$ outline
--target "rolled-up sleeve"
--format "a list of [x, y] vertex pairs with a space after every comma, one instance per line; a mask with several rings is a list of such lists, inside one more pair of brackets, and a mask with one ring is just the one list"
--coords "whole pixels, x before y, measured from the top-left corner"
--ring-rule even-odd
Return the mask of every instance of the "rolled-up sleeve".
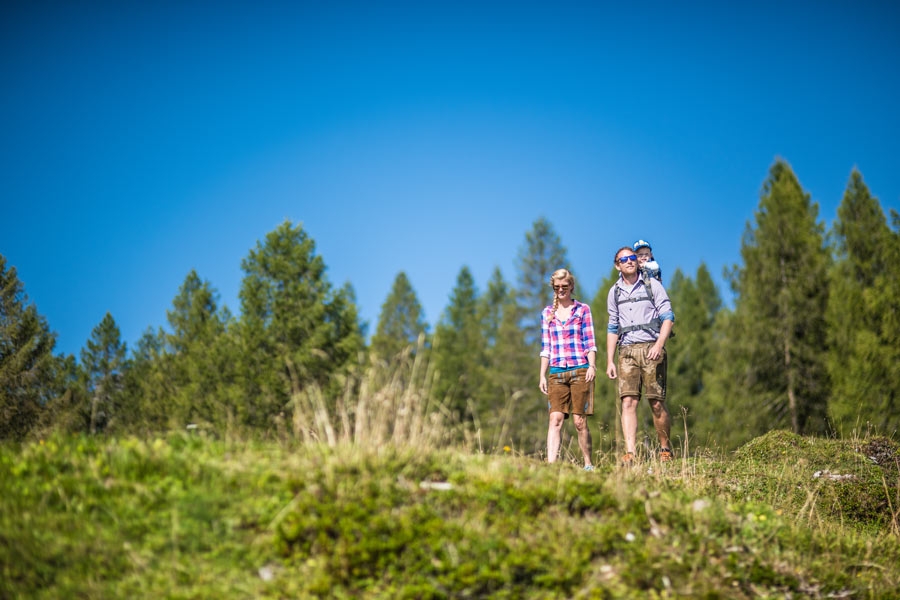
[[674, 322], [675, 317], [669, 297], [663, 286], [654, 280], [651, 281], [654, 300], [654, 304], [661, 320], [669, 320]]
[[615, 294], [616, 285], [615, 283], [608, 293], [607, 303], [607, 307], [609, 318], [607, 328], [607, 333], [610, 334], [617, 335], [619, 331], [619, 317]]

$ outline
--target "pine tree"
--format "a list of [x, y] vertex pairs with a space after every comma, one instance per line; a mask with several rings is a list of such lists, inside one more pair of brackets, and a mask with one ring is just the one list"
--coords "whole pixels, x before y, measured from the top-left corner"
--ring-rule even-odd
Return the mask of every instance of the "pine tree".
[[[594, 435], [594, 447], [599, 450], [605, 443], [612, 447], [617, 447], [621, 438], [620, 411], [620, 401], [618, 396], [617, 381], [607, 378], [607, 352], [606, 343], [609, 318], [608, 303], [609, 292], [619, 277], [619, 273], [612, 265], [607, 275], [601, 282], [593, 298], [590, 302], [597, 346], [594, 413], [593, 420], [601, 435]], [[639, 411], [638, 416], [646, 420], [642, 427], [653, 427], [648, 411]]]
[[119, 413], [116, 420], [117, 430], [140, 434], [154, 433], [168, 429], [172, 426], [171, 416], [174, 406], [175, 389], [171, 378], [172, 364], [178, 359], [165, 351], [166, 343], [166, 334], [162, 328], [148, 328], [143, 334], [134, 347], [124, 379], [124, 396], [129, 403]]
[[173, 302], [173, 309], [167, 312], [167, 319], [172, 332], [165, 336], [167, 354], [174, 359], [166, 361], [172, 393], [168, 415], [171, 426], [181, 428], [187, 424], [199, 422], [223, 426], [230, 422], [238, 411], [236, 352], [227, 350], [233, 346], [226, 332], [231, 316], [227, 309], [219, 307], [218, 294], [208, 281], [203, 281], [193, 269], [187, 276]]
[[329, 379], [335, 374], [341, 374], [353, 369], [363, 361], [366, 351], [364, 340], [367, 327], [361, 323], [358, 313], [356, 293], [350, 282], [346, 282], [332, 293], [328, 304], [327, 319], [330, 337], [333, 341], [333, 349], [330, 354], [339, 360], [340, 367], [332, 372]]
[[825, 309], [827, 302], [827, 271], [829, 260], [823, 237], [824, 225], [818, 221], [818, 205], [811, 202], [788, 164], [778, 159], [772, 167], [763, 188], [754, 226], [747, 225], [741, 248], [743, 266], [734, 268], [730, 280], [736, 297], [734, 315], [729, 320], [726, 350], [732, 372], [725, 387], [732, 410], [740, 414], [745, 434], [755, 435], [774, 427], [788, 427], [795, 432], [807, 434], [824, 431], [828, 384], [825, 363]]
[[55, 345], [55, 334], [51, 333], [45, 320], [30, 303], [14, 267], [7, 268], [6, 258], [0, 254], [0, 439], [23, 439], [37, 423], [44, 406], [60, 393], [54, 385], [56, 361], [52, 353]]
[[704, 374], [712, 367], [711, 344], [715, 320], [722, 305], [721, 296], [705, 264], [701, 263], [694, 279], [685, 276], [680, 269], [676, 270], [667, 288], [673, 307], [677, 307], [676, 320], [678, 335], [667, 344], [669, 359], [668, 371], [670, 380], [675, 382], [675, 389], [680, 403], [693, 404], [704, 389]]
[[376, 332], [371, 341], [371, 351], [382, 360], [391, 361], [409, 349], [413, 354], [417, 346], [419, 336], [427, 333], [428, 326], [423, 317], [423, 311], [415, 291], [405, 273], [401, 271], [396, 276], [390, 292], [382, 305]]
[[479, 312], [483, 328], [486, 345], [490, 348], [496, 344], [501, 325], [503, 319], [504, 305], [510, 296], [511, 291], [499, 267], [495, 267], [488, 282], [485, 294], [481, 296]]
[[84, 389], [84, 379], [83, 372], [73, 355], [59, 355], [54, 358], [54, 363], [51, 386], [56, 392], [54, 397], [49, 399], [40, 414], [40, 421], [33, 433], [42, 437], [46, 437], [56, 432], [69, 434], [85, 433], [90, 430], [90, 402]]
[[537, 389], [537, 369], [539, 362], [537, 355], [526, 345], [524, 333], [520, 326], [522, 316], [515, 292], [505, 280], [500, 269], [495, 267], [484, 295], [479, 299], [484, 342], [486, 371], [478, 398], [479, 418], [485, 432], [483, 439], [494, 448], [506, 445], [527, 450], [533, 449], [536, 443], [544, 444], [546, 436], [541, 418], [546, 418], [546, 403], [540, 400], [540, 393]]
[[168, 339], [172, 353], [181, 354], [197, 343], [208, 344], [225, 331], [225, 326], [230, 316], [226, 310], [220, 310], [218, 306], [218, 294], [208, 281], [202, 280], [194, 269], [188, 273], [173, 302], [173, 308], [167, 312], [167, 319], [172, 332]]
[[520, 248], [517, 260], [518, 278], [519, 285], [517, 292], [524, 317], [522, 324], [529, 345], [538, 347], [540, 340], [540, 314], [552, 296], [548, 289], [550, 275], [558, 269], [565, 268], [574, 274], [575, 272], [569, 264], [566, 249], [549, 221], [542, 217], [534, 222], [532, 230], [526, 233], [525, 244]]
[[89, 431], [92, 435], [104, 430], [115, 417], [121, 400], [127, 350], [126, 346], [121, 340], [120, 331], [111, 314], [107, 312], [102, 320], [92, 331], [91, 336], [81, 354], [81, 363], [85, 378], [85, 388], [90, 399], [89, 422]]
[[335, 291], [326, 277], [324, 260], [315, 253], [315, 243], [300, 226], [286, 221], [267, 236], [242, 262], [244, 276], [240, 292], [242, 310], [239, 331], [242, 358], [241, 371], [247, 411], [241, 418], [250, 425], [267, 426], [281, 413], [290, 413], [289, 399], [312, 385], [331, 391], [338, 383], [334, 376], [347, 370], [359, 360], [358, 354], [363, 349], [362, 332], [355, 307], [352, 288], [347, 285]]
[[716, 320], [722, 307], [721, 296], [705, 264], [700, 263], [694, 280], [686, 276], [677, 268], [667, 288], [675, 312], [678, 335], [667, 342], [668, 370], [668, 397], [669, 409], [674, 419], [678, 420], [680, 413], [679, 408], [687, 409], [689, 421], [698, 425], [691, 434], [695, 438], [710, 433], [710, 423], [705, 396], [708, 374], [716, 366], [713, 361], [713, 344]]
[[839, 432], [850, 433], [851, 428], [871, 426], [884, 433], [896, 432], [900, 424], [900, 378], [896, 366], [900, 360], [900, 292], [897, 282], [900, 278], [900, 265], [897, 261], [899, 234], [889, 228], [885, 215], [877, 198], [872, 197], [860, 173], [854, 168], [843, 197], [833, 229], [833, 237], [836, 260], [830, 272], [830, 292], [827, 315], [829, 344], [828, 366], [833, 388], [830, 413]]
[[464, 266], [459, 273], [450, 300], [436, 328], [433, 357], [438, 374], [435, 389], [438, 399], [445, 402], [458, 420], [463, 421], [478, 415], [476, 404], [478, 393], [482, 388], [485, 362], [484, 341], [478, 308], [478, 293], [470, 270]]
[[738, 390], [738, 382], [745, 381], [748, 370], [748, 352], [741, 352], [738, 347], [742, 345], [743, 339], [736, 337], [739, 327], [734, 310], [724, 306], [718, 313], [712, 329], [710, 354], [715, 358], [715, 364], [703, 372], [703, 390], [696, 405], [689, 406], [688, 418], [691, 425], [691, 437], [708, 445], [717, 445], [727, 448], [735, 448], [769, 427], [759, 418], [749, 418], [753, 413], [753, 406], [749, 399], [751, 395], [745, 390]]

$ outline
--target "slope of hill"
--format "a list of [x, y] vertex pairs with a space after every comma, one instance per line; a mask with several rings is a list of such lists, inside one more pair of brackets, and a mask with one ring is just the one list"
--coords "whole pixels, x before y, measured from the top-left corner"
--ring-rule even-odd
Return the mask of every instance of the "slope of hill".
[[601, 458], [593, 474], [568, 463], [547, 464], [506, 451], [493, 456], [462, 450], [388, 446], [377, 448], [221, 440], [185, 434], [151, 440], [60, 438], [0, 449], [0, 596], [12, 598], [299, 598], [303, 597], [444, 598], [473, 597], [512, 598], [760, 598], [895, 598], [900, 587], [900, 450], [886, 438], [846, 441], [806, 438], [778, 431], [752, 441], [729, 457], [695, 456], [665, 464], [649, 461], [627, 470]]

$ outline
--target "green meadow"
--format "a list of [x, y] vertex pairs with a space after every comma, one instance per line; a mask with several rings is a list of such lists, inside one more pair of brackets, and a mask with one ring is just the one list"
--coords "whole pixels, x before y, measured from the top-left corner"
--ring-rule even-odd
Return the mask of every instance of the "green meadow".
[[900, 447], [884, 437], [843, 441], [773, 431], [728, 454], [678, 452], [675, 461], [663, 464], [649, 458], [633, 468], [618, 466], [613, 455], [598, 452], [596, 472], [584, 472], [570, 459], [552, 465], [507, 447], [492, 455], [449, 444], [430, 444], [407, 431], [406, 440], [368, 439], [294, 442], [216, 437], [198, 430], [149, 439], [70, 436], [0, 446], [0, 598], [891, 598], [900, 595]]

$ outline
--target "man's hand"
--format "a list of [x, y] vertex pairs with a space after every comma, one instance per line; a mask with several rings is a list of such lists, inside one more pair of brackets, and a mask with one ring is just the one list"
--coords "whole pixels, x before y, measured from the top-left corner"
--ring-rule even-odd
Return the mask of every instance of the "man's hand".
[[616, 367], [614, 363], [610, 362], [611, 363], [608, 363], [606, 372], [609, 379], [616, 379], [617, 377]]
[[548, 386], [546, 377], [543, 373], [540, 378], [540, 381], [539, 386], [541, 391], [544, 395], [548, 395]]

